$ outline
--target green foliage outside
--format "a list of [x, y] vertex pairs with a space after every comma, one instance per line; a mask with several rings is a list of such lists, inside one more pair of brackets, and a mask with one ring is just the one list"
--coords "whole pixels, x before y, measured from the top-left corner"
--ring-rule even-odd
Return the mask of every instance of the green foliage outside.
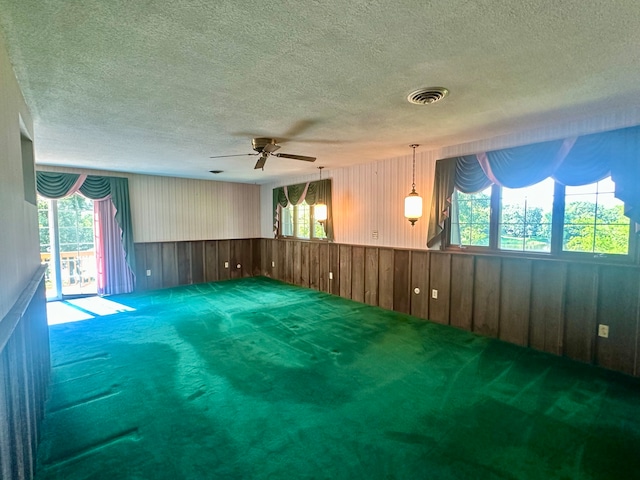
[[326, 234], [324, 228], [319, 222], [315, 222], [314, 225], [314, 238], [326, 238]]
[[297, 207], [297, 211], [296, 238], [310, 238], [310, 207], [304, 202]]
[[[629, 219], [625, 216], [622, 205], [607, 207], [603, 205], [597, 205], [597, 215], [595, 202], [569, 202], [565, 207], [563, 250], [569, 251], [614, 254], [628, 254]], [[551, 212], [546, 212], [540, 207], [529, 208], [526, 213], [526, 219], [523, 209], [516, 205], [506, 205], [503, 209], [500, 236], [500, 248], [508, 250], [516, 250], [549, 252], [551, 244]], [[465, 195], [457, 192], [460, 236], [460, 243], [464, 245], [489, 246], [490, 195], [483, 193]]]
[[[75, 251], [91, 251], [94, 247], [93, 202], [78, 195], [74, 195], [57, 201], [60, 252]], [[40, 232], [40, 248], [42, 253], [50, 253], [51, 247], [49, 224], [49, 203], [39, 198], [38, 203], [38, 209]]]
[[[596, 216], [595, 205], [590, 202], [574, 202], [567, 205], [565, 209], [565, 220], [563, 248], [569, 251], [585, 251], [597, 253], [620, 254], [628, 253], [629, 220], [624, 214], [624, 209], [622, 205], [618, 205], [608, 208], [599, 205]], [[594, 227], [594, 215], [597, 219]]]

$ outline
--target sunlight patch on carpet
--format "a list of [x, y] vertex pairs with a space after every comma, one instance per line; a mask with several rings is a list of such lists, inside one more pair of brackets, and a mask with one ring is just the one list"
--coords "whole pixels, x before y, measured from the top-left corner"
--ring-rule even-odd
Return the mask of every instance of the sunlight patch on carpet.
[[47, 304], [48, 325], [55, 325], [86, 320], [101, 316], [113, 315], [119, 313], [136, 311], [133, 308], [109, 299], [102, 297], [95, 296], [89, 297], [51, 302]]

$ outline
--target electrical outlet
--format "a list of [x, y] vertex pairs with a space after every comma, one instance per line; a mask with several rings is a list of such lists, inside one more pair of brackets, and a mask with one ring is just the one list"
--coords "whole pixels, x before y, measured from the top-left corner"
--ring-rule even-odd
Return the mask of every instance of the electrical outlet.
[[437, 299], [438, 297], [438, 290], [436, 289], [432, 289], [432, 297], [433, 299]]
[[152, 270], [148, 269], [146, 271], [146, 276], [149, 277], [151, 276], [151, 271]]
[[275, 267], [275, 261], [273, 261], [272, 260], [271, 265], [272, 268]]
[[609, 325], [599, 324], [598, 329], [598, 336], [604, 338], [608, 338], [609, 334]]
[[225, 261], [224, 264], [224, 268], [226, 268], [224, 269], [229, 268], [229, 262]]
[[331, 272], [329, 272], [329, 280], [333, 280], [333, 273]]

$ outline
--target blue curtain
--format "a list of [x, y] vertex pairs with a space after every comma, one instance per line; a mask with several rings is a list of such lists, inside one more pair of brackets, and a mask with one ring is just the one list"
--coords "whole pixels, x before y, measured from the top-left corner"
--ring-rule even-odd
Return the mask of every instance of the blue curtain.
[[564, 185], [577, 186], [593, 183], [610, 175], [615, 184], [615, 196], [624, 203], [625, 215], [635, 222], [640, 224], [640, 125], [623, 129], [581, 136], [576, 138], [539, 143], [440, 160], [436, 164], [433, 197], [430, 215], [427, 245], [431, 247], [439, 242], [445, 220], [448, 215], [451, 196], [455, 188], [464, 193], [473, 193], [483, 190], [493, 183], [510, 188], [519, 188], [532, 185], [550, 177]]

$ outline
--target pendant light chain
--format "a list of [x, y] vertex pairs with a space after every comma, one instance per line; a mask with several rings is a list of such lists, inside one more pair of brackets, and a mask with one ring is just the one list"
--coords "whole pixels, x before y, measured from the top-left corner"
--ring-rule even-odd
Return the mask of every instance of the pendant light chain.
[[412, 192], [415, 193], [415, 170], [416, 166], [415, 159], [415, 149], [420, 145], [414, 144], [413, 144], [409, 146], [412, 148], [413, 148], [413, 163], [412, 182]]

